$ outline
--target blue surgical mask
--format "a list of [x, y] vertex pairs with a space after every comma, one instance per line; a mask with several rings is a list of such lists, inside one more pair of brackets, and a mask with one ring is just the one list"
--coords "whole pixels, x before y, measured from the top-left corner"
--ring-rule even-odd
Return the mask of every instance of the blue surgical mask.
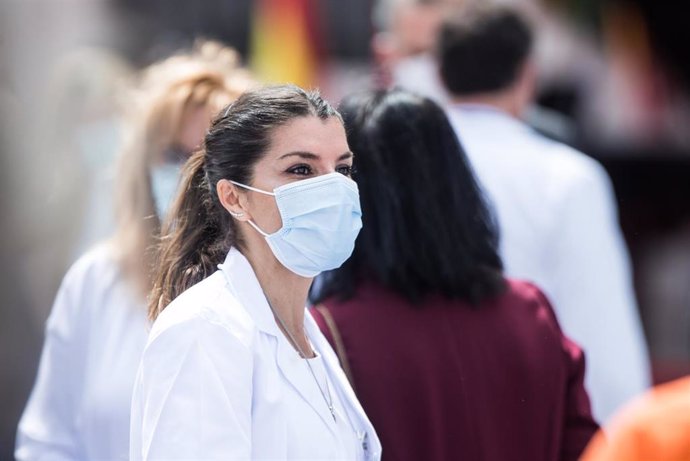
[[119, 120], [113, 117], [97, 121], [88, 122], [81, 125], [77, 128], [75, 133], [77, 146], [83, 161], [88, 168], [92, 171], [103, 171], [112, 166], [114, 160], [121, 145], [121, 136]]
[[155, 166], [150, 170], [151, 186], [152, 192], [157, 214], [161, 221], [164, 219], [173, 200], [179, 184], [180, 178], [181, 164], [175, 163], [163, 163], [165, 164]]
[[269, 234], [260, 229], [252, 220], [248, 221], [251, 226], [265, 238], [274, 255], [283, 266], [301, 276], [311, 278], [324, 271], [338, 268], [349, 258], [353, 251], [356, 238], [362, 226], [358, 188], [355, 182], [340, 173], [331, 173], [325, 175], [294, 182], [276, 188], [272, 193], [258, 189], [233, 181], [231, 183], [253, 191], [274, 196], [282, 219], [282, 227], [276, 232]]

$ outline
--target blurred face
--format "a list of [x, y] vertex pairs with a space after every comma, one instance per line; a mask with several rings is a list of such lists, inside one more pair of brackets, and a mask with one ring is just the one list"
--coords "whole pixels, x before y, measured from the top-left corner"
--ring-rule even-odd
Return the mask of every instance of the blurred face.
[[[278, 187], [289, 183], [322, 175], [337, 172], [350, 177], [352, 167], [353, 155], [349, 150], [343, 125], [335, 116], [324, 120], [313, 116], [297, 118], [274, 130], [269, 149], [255, 167], [251, 186], [269, 192]], [[283, 226], [274, 197], [256, 192], [238, 188], [241, 202], [255, 223], [266, 233], [274, 233]]]
[[209, 128], [212, 116], [211, 111], [207, 106], [194, 106], [186, 108], [181, 118], [179, 127], [172, 144], [163, 154], [163, 158], [159, 159], [159, 163], [173, 163], [177, 164], [186, 161], [191, 154], [202, 142], [206, 132]]
[[155, 159], [155, 163], [150, 168], [151, 192], [157, 215], [161, 220], [165, 217], [177, 191], [180, 173], [180, 165], [186, 161], [194, 150], [199, 146], [210, 124], [211, 114], [209, 108], [202, 106], [193, 106], [185, 109], [180, 121], [180, 125], [171, 145], [163, 151], [159, 158]]
[[198, 106], [186, 109], [182, 119], [181, 125], [176, 140], [177, 144], [182, 148], [189, 152], [195, 150], [201, 142], [211, 122], [211, 112], [209, 108], [204, 106]]
[[391, 31], [396, 40], [398, 57], [402, 57], [432, 50], [435, 46], [436, 36], [443, 15], [442, 5], [438, 4], [413, 4], [407, 5], [399, 6], [393, 17], [392, 29]]

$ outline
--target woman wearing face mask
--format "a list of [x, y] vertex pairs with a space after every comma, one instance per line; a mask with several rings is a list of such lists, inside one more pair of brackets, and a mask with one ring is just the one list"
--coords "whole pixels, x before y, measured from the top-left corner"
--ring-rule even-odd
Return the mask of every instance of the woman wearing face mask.
[[357, 186], [350, 178], [352, 159], [340, 115], [321, 97], [292, 86], [278, 86], [245, 93], [213, 121], [202, 148], [185, 164], [184, 179], [165, 234], [161, 263], [150, 304], [150, 315], [156, 318], [142, 360], [133, 397], [130, 460], [171, 459], [379, 459], [381, 449], [375, 433], [357, 401], [328, 343], [304, 308], [312, 278], [323, 271], [339, 267], [349, 256], [362, 223]]
[[348, 143], [357, 156], [357, 180], [361, 193], [364, 225], [351, 258], [340, 269], [324, 274], [313, 315], [338, 351], [362, 403], [381, 437], [385, 460], [424, 460], [543, 461], [576, 460], [597, 428], [583, 384], [584, 361], [581, 349], [563, 336], [550, 304], [538, 288], [526, 282], [504, 279], [497, 249], [497, 233], [468, 161], [443, 111], [432, 100], [398, 90], [357, 95], [344, 100], [340, 107], [348, 132]]
[[150, 67], [143, 72], [139, 90], [132, 102], [128, 146], [122, 154], [118, 182], [117, 227], [113, 238], [80, 258], [65, 276], [46, 327], [46, 338], [36, 383], [18, 428], [16, 454], [17, 460], [105, 460], [126, 459], [128, 452], [129, 427], [132, 387], [149, 327], [146, 314], [146, 295], [150, 289], [150, 267], [156, 255], [154, 250], [160, 224], [177, 183], [179, 163], [201, 141], [211, 116], [249, 87], [251, 83], [246, 72], [238, 67], [236, 52], [211, 41], [199, 45], [192, 53], [177, 55]]

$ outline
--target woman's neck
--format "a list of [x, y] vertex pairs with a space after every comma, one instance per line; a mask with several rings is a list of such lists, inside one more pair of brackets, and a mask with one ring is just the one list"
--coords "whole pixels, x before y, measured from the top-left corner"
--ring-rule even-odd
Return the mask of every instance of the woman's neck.
[[290, 332], [285, 335], [290, 339], [291, 334], [299, 347], [308, 357], [312, 355], [311, 347], [304, 331], [304, 312], [312, 279], [299, 276], [286, 268], [277, 260], [265, 242], [257, 242], [242, 251], [253, 269], [261, 287], [275, 315], [281, 317], [277, 322], [280, 328], [281, 321]]

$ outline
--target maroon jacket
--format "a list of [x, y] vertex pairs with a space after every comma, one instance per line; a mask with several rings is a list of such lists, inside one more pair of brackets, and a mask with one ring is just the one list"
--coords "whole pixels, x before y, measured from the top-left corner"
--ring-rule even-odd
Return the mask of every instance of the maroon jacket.
[[[581, 349], [563, 335], [550, 304], [540, 290], [531, 284], [509, 280], [507, 293], [478, 307], [472, 307], [462, 302], [433, 298], [420, 307], [414, 307], [397, 295], [372, 284], [361, 287], [354, 298], [345, 302], [330, 300], [324, 303], [337, 326], [352, 373], [354, 388], [383, 445], [383, 459], [390, 461], [432, 461], [436, 460], [479, 461], [541, 461], [576, 460], [598, 427], [591, 414], [589, 400], [583, 384], [584, 358]], [[333, 346], [335, 342], [322, 314], [312, 308], [312, 314]]]

